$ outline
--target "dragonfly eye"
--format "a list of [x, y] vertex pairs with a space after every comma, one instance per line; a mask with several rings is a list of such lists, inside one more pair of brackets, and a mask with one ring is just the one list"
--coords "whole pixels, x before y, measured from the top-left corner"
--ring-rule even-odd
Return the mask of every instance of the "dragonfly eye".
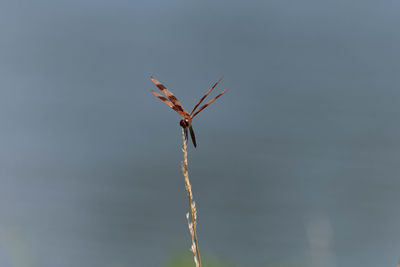
[[183, 128], [187, 128], [189, 125], [188, 120], [184, 119], [183, 118], [180, 122], [180, 126]]

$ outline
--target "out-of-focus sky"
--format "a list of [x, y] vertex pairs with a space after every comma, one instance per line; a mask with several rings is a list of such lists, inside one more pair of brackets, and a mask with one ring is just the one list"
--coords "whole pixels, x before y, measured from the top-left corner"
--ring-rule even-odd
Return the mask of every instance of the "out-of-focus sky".
[[190, 173], [199, 215], [198, 233], [203, 257], [217, 257], [240, 266], [268, 266], [272, 264], [294, 263], [301, 266], [356, 267], [394, 266], [400, 258], [400, 213], [399, 209], [400, 139], [399, 113], [400, 87], [400, 3], [396, 1], [183, 1], [179, 0], [163, 1], [6, 1], [0, 2], [0, 265], [5, 267], [82, 266], [163, 266], [170, 256], [180, 251], [187, 254], [190, 241], [185, 216], [188, 209], [183, 179], [180, 172], [181, 140], [178, 115], [150, 93], [155, 87], [149, 79], [152, 74], [167, 86], [189, 110], [220, 76], [225, 76], [214, 94], [226, 88], [232, 89], [195, 118], [193, 126], [198, 138], [198, 149], [189, 149]]

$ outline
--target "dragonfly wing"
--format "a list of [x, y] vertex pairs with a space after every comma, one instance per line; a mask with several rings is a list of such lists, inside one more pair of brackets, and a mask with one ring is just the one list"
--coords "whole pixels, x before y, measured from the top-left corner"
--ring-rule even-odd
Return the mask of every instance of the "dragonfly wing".
[[192, 115], [196, 109], [202, 102], [211, 92], [218, 84], [222, 79], [222, 76], [209, 90], [198, 102], [194, 107], [191, 113], [189, 114]]
[[166, 88], [162, 83], [157, 80], [152, 76], [151, 77], [152, 82], [156, 85], [175, 107], [174, 109], [179, 111], [185, 114], [185, 117], [188, 117], [189, 115], [183, 108], [182, 104], [179, 101], [173, 94], [173, 93]]
[[206, 104], [199, 108], [192, 116], [192, 118], [193, 118], [200, 112], [212, 103], [226, 92], [230, 89], [227, 89], [225, 90], [218, 95], [213, 99], [211, 100]]
[[152, 93], [162, 101], [177, 112], [179, 114], [183, 117], [185, 117], [185, 113], [170, 101], [164, 97], [160, 94], [156, 92], [153, 90], [152, 89]]

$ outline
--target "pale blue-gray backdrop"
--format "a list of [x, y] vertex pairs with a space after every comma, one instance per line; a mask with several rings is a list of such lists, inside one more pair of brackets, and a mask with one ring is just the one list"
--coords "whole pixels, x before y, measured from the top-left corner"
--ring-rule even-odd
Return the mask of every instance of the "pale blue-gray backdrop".
[[176, 94], [186, 108], [190, 109], [214, 81], [224, 74], [224, 79], [216, 92], [228, 87], [232, 89], [199, 115], [193, 123], [198, 139], [198, 149], [189, 148], [191, 178], [198, 207], [200, 248], [204, 257], [217, 257], [240, 266], [267, 266], [271, 264], [292, 263], [302, 266], [359, 267], [394, 266], [399, 259], [400, 243], [400, 137], [400, 74], [400, 5], [398, 1], [286, 1], [223, 1], [219, 0], [121, 1], [64, 0], [12, 1], [0, 1], [0, 265], [5, 267], [136, 266], [163, 266], [171, 254], [188, 253], [189, 237], [185, 216], [188, 209], [183, 179], [180, 172], [181, 140], [178, 115], [151, 94], [150, 90], [155, 88], [149, 78], [154, 75]]

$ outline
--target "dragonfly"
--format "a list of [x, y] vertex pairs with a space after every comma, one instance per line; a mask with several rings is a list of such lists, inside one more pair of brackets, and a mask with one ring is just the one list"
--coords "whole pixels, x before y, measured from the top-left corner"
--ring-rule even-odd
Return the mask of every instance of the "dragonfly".
[[162, 83], [157, 80], [152, 76], [151, 77], [152, 81], [160, 90], [166, 97], [152, 90], [152, 93], [162, 101], [178, 113], [182, 118], [179, 123], [183, 129], [185, 133], [185, 138], [187, 142], [188, 136], [188, 128], [190, 133], [190, 135], [195, 149], [197, 145], [195, 135], [193, 130], [192, 123], [193, 118], [222, 95], [230, 89], [226, 89], [219, 94], [214, 98], [207, 103], [202, 106], [198, 109], [197, 109], [206, 97], [209, 95], [222, 79], [222, 77], [216, 82], [214, 84], [207, 92], [198, 102], [190, 113], [187, 112], [179, 101], [173, 94], [173, 93], [166, 88]]

